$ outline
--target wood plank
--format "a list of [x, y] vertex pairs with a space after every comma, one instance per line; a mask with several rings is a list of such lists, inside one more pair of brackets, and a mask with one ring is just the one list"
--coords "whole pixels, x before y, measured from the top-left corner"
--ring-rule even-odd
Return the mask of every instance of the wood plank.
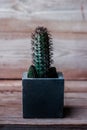
[[[49, 127], [55, 126], [57, 127], [62, 125], [63, 126], [80, 126], [78, 125], [82, 126], [87, 125], [87, 93], [81, 93], [83, 92], [77, 93], [69, 93], [71, 92], [65, 93], [64, 104], [64, 118], [62, 119], [23, 119], [22, 116], [22, 95], [21, 91], [22, 91], [20, 83], [22, 82], [20, 81], [6, 81], [2, 80], [4, 81], [0, 81], [0, 125], [4, 125], [2, 126], [9, 125], [19, 125], [35, 126], [41, 127], [42, 126], [51, 126]], [[77, 83], [80, 84], [81, 82], [81, 81]], [[69, 85], [69, 80], [68, 83]]]
[[22, 11], [27, 10], [29, 12], [41, 10], [45, 10], [43, 9], [47, 10], [52, 9], [50, 10], [54, 9], [53, 10], [59, 9], [60, 11], [60, 9], [64, 10], [62, 9], [71, 10], [80, 9], [83, 4], [84, 9], [85, 8], [87, 8], [86, 3], [87, 5], [87, 1], [85, 0], [76, 0], [78, 1], [72, 0], [60, 0], [62, 1], [58, 0], [53, 0], [55, 1], [50, 0], [46, 1], [47, 0], [40, 0], [42, 1], [38, 0], [34, 0], [34, 2], [31, 1], [33, 0], [24, 0], [26, 1], [20, 0], [14, 0], [16, 1], [12, 0], [1, 0], [0, 3], [0, 7], [3, 8], [3, 7], [6, 8], [12, 8], [16, 10]]
[[[64, 74], [65, 79], [69, 80], [73, 79], [74, 80], [86, 80], [87, 78], [87, 65], [86, 67], [87, 61], [87, 57], [86, 59], [87, 53], [87, 47], [86, 40], [77, 40], [77, 44], [75, 40], [59, 40], [55, 38], [54, 41], [54, 55], [53, 60], [54, 58], [54, 64], [53, 64], [57, 69], [58, 71], [62, 71]], [[30, 39], [20, 39], [16, 40], [0, 40], [0, 55], [1, 59], [0, 64], [0, 77], [1, 79], [5, 78], [4, 79], [8, 78], [17, 79], [22, 77], [22, 73], [25, 71], [27, 71], [29, 66], [32, 64], [31, 59], [31, 48]]]
[[74, 92], [72, 93], [77, 92], [75, 93], [81, 92], [79, 93], [83, 92], [83, 93], [87, 92], [87, 81], [65, 81], [65, 92], [70, 92], [70, 93]]
[[[64, 89], [65, 93], [70, 93], [71, 95], [71, 92], [73, 96], [73, 93], [83, 93], [85, 94], [81, 96], [83, 97], [80, 98], [82, 98], [86, 97], [87, 89], [87, 81], [65, 81]], [[21, 93], [22, 91], [22, 80], [0, 80], [0, 93], [14, 93], [18, 92]]]
[[[83, 43], [86, 43], [87, 37], [87, 22], [58, 22], [56, 21], [52, 22], [54, 21], [49, 22], [45, 21], [41, 22], [39, 21], [35, 22], [35, 20], [33, 23], [33, 20], [31, 24], [31, 21], [28, 27], [28, 22], [20, 20], [16, 21], [16, 19], [8, 19], [10, 20], [6, 19], [1, 19], [0, 22], [0, 46], [4, 46], [1, 44], [2, 42], [9, 43], [8, 45], [8, 47], [10, 43], [12, 40], [12, 44], [16, 44], [17, 44], [16, 41], [19, 40], [23, 44], [26, 42], [30, 43], [31, 34], [38, 25], [42, 25], [46, 27], [47, 27], [51, 34], [52, 35], [54, 44], [56, 43], [54, 42], [63, 42], [65, 45], [68, 41], [71, 44], [78, 44], [80, 42], [83, 46], [84, 47]], [[13, 45], [14, 47], [14, 49], [16, 49], [15, 47], [16, 45], [15, 46]], [[20, 46], [21, 47], [24, 45]], [[24, 43], [23, 42], [24, 40]], [[75, 45], [74, 46], [75, 48]]]
[[0, 18], [16, 18], [20, 19], [33, 20], [31, 19], [36, 20], [52, 20], [67, 21], [73, 21], [71, 20], [76, 21], [80, 21], [84, 22], [82, 21], [87, 21], [87, 10], [84, 10], [84, 11], [80, 9], [81, 10], [68, 10], [70, 11], [66, 10], [55, 10], [57, 11], [53, 10], [47, 11], [34, 12], [29, 14], [30, 13], [18, 12], [17, 12], [13, 10], [6, 10], [0, 11]]
[[[70, 18], [71, 17], [67, 17], [67, 18], [63, 20], [59, 20], [58, 18], [59, 18], [57, 15], [55, 20], [50, 19], [52, 20], [47, 20], [43, 18], [44, 19], [32, 18], [31, 20], [27, 19], [10, 18], [0, 18], [0, 36], [1, 34], [0, 38], [5, 38], [6, 34], [7, 34], [8, 37], [10, 34], [10, 38], [9, 36], [8, 39], [13, 38], [13, 39], [17, 37], [17, 38], [27, 38], [31, 36], [31, 32], [35, 30], [34, 29], [38, 26], [43, 26], [47, 27], [50, 32], [54, 34], [57, 33], [66, 33], [66, 37], [67, 35], [67, 33], [73, 34], [74, 36], [77, 35], [75, 36], [79, 35], [83, 35], [80, 37], [86, 36], [87, 32], [87, 22], [83, 20], [81, 22], [81, 19], [77, 21], [76, 22], [76, 18], [71, 18], [73, 19], [69, 20]], [[67, 16], [67, 12], [66, 15], [64, 12], [63, 16], [59, 13], [60, 15], [60, 17], [66, 16]], [[72, 16], [72, 13], [70, 13], [70, 16]], [[79, 15], [77, 13], [76, 17]], [[14, 36], [15, 36], [16, 34], [16, 37], [11, 37]], [[42, 13], [39, 15], [43, 15]], [[73, 16], [75, 13], [74, 11], [74, 13]], [[52, 18], [52, 13], [51, 16]], [[55, 34], [54, 36], [56, 37]], [[21, 36], [22, 34], [22, 37]]]

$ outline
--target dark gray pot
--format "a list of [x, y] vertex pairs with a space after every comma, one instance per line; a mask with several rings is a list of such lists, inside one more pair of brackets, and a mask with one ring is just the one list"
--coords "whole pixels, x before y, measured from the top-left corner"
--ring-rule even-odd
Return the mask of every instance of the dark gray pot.
[[26, 118], [58, 118], [63, 117], [63, 113], [64, 99], [64, 79], [62, 73], [58, 73], [58, 78], [27, 78], [27, 72], [23, 73], [22, 81], [23, 91], [22, 89], [23, 99], [23, 117]]

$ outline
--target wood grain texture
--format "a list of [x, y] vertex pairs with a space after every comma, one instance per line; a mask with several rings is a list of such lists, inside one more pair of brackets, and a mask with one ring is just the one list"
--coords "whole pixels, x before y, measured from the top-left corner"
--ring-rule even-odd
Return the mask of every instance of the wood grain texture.
[[76, 0], [78, 1], [72, 0], [60, 0], [62, 1], [58, 0], [53, 0], [55, 1], [51, 0], [47, 0], [49, 1], [43, 0], [1, 0], [0, 3], [1, 10], [3, 8], [9, 9], [7, 8], [9, 8], [20, 11], [26, 12], [26, 11], [30, 13], [35, 11], [36, 13], [36, 11], [51, 10], [66, 10], [64, 9], [69, 10], [76, 10], [81, 8], [81, 6], [83, 6], [85, 10], [86, 8], [87, 10], [87, 5], [86, 7], [87, 1], [85, 0]]
[[[20, 92], [21, 94], [22, 90], [22, 80], [0, 80], [0, 93], [9, 93]], [[87, 81], [65, 81], [64, 89], [65, 93], [84, 93], [84, 95], [87, 95], [85, 93], [87, 93]]]
[[[52, 128], [54, 126], [58, 128], [58, 126], [70, 126], [70, 125], [75, 127], [78, 126], [83, 126], [87, 125], [87, 93], [84, 93], [80, 91], [79, 93], [71, 92], [73, 93], [67, 92], [64, 95], [64, 118], [62, 119], [23, 119], [22, 116], [22, 90], [21, 83], [20, 79], [19, 81], [14, 80], [14, 81], [11, 80], [7, 81], [3, 80], [1, 81], [0, 82], [0, 125], [4, 126], [9, 125], [17, 125], [31, 126], [35, 127], [34, 126], [40, 127], [42, 126], [47, 127], [47, 126]], [[84, 82], [82, 81], [79, 82], [75, 81], [70, 81], [66, 82], [66, 86], [67, 84], [71, 86], [73, 86], [70, 84], [73, 84], [75, 88], [75, 83], [77, 86], [77, 83], [79, 88], [80, 86], [80, 88], [85, 86], [84, 84], [87, 84], [87, 83], [85, 80]]]
[[[86, 80], [87, 78], [87, 47], [86, 40], [82, 41], [81, 40], [77, 40], [77, 44], [73, 39], [73, 41], [69, 40], [62, 40], [54, 39], [54, 55], [53, 60], [54, 58], [54, 64], [53, 64], [57, 69], [58, 71], [62, 71], [64, 74], [65, 79], [70, 80], [72, 79], [77, 80]], [[17, 79], [22, 77], [22, 73], [25, 71], [27, 71], [29, 66], [32, 64], [31, 59], [31, 47], [30, 40], [28, 39], [24, 39], [20, 40], [21, 39], [17, 40], [0, 40], [0, 55], [1, 59], [0, 64], [0, 78], [10, 78]]]
[[51, 0], [45, 1], [35, 0], [34, 3], [30, 0], [14, 0], [16, 1], [10, 0], [6, 0], [2, 1], [2, 0], [0, 2], [1, 9], [0, 7], [0, 73], [0, 79], [21, 79], [22, 75], [23, 72], [28, 70], [29, 66], [32, 64], [31, 61], [31, 41], [30, 36], [33, 31], [38, 25], [47, 27], [53, 37], [54, 55], [54, 64], [53, 64], [57, 69], [58, 71], [62, 71], [66, 80], [87, 80], [87, 43], [86, 45], [87, 39], [87, 10], [86, 6], [87, 2], [86, 0], [81, 0], [77, 1], [73, 0], [57, 0], [53, 1]]

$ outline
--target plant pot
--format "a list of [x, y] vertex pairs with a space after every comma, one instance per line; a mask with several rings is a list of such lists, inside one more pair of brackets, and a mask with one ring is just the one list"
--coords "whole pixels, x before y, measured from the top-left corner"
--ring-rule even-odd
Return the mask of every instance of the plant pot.
[[22, 83], [23, 90], [22, 88], [23, 104], [23, 118], [59, 118], [63, 117], [63, 113], [64, 99], [64, 80], [63, 76], [61, 72], [58, 73], [58, 78], [27, 78], [27, 72], [26, 72], [24, 74], [23, 72]]

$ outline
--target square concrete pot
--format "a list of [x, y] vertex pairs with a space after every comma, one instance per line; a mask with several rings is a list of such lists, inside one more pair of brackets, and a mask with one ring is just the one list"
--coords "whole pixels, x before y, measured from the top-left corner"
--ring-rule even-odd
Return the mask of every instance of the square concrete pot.
[[58, 78], [27, 78], [27, 72], [25, 72], [24, 74], [23, 72], [22, 83], [22, 89], [23, 105], [23, 118], [59, 118], [63, 117], [63, 113], [64, 99], [64, 79], [62, 73], [58, 73]]

